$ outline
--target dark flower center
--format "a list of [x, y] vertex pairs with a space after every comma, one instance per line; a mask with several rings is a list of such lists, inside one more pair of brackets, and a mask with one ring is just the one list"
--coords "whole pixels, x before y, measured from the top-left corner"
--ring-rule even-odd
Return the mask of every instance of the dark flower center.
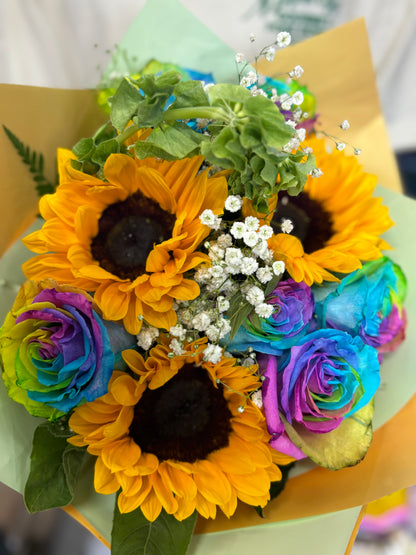
[[163, 386], [154, 390], [147, 389], [135, 408], [133, 421], [130, 428], [130, 435], [143, 451], [155, 454], [161, 460], [171, 459], [190, 463], [206, 458], [212, 451], [227, 447], [231, 430], [231, 413], [222, 393], [222, 386], [215, 388], [204, 369], [187, 364], [170, 380]]
[[290, 219], [294, 227], [291, 234], [297, 237], [301, 242], [306, 253], [311, 253], [324, 247], [326, 243], [332, 236], [334, 232], [331, 214], [317, 201], [310, 198], [306, 192], [302, 192], [297, 196], [292, 197], [284, 193], [280, 195], [276, 209], [271, 222], [271, 225], [276, 233], [281, 233], [280, 225], [284, 219]]
[[164, 211], [155, 201], [146, 197], [138, 191], [123, 201], [111, 205], [104, 210], [99, 221], [99, 231], [91, 244], [91, 251], [93, 258], [99, 262], [101, 267], [123, 279], [134, 279], [145, 272], [146, 262], [148, 256], [155, 244], [161, 243], [171, 237], [175, 219], [174, 215]]

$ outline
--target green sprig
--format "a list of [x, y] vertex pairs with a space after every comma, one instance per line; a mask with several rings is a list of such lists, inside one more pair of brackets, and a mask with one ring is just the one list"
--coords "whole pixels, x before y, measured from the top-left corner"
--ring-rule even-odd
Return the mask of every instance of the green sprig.
[[53, 193], [55, 190], [56, 186], [51, 183], [44, 175], [44, 158], [42, 154], [32, 150], [26, 145], [9, 129], [3, 125], [3, 128], [6, 134], [24, 163], [28, 165], [34, 181], [35, 183], [35, 187], [40, 197], [46, 194]]

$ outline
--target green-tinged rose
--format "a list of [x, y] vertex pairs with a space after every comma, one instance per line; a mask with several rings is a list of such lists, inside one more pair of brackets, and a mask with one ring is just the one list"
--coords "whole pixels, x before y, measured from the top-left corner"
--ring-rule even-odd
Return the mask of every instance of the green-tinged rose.
[[28, 281], [22, 286], [11, 310], [8, 314], [0, 331], [0, 356], [3, 369], [3, 377], [9, 396], [15, 401], [24, 405], [31, 414], [53, 420], [85, 401], [91, 401], [107, 392], [108, 383], [113, 370], [114, 358], [107, 331], [100, 317], [94, 309], [92, 298], [86, 293], [73, 287], [56, 284], [52, 279], [39, 282]]

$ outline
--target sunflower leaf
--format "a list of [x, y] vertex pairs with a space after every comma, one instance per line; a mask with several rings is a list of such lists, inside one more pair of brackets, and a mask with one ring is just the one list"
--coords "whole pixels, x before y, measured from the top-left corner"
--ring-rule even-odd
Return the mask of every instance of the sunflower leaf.
[[184, 555], [187, 551], [196, 521], [197, 516], [196, 512], [185, 520], [179, 521], [172, 515], [167, 514], [164, 509], [154, 522], [149, 522], [144, 516], [140, 508], [128, 513], [121, 514], [116, 501], [114, 515], [111, 542], [111, 555], [129, 555], [133, 553], [137, 555]]
[[85, 450], [73, 446], [67, 443], [65, 431], [60, 430], [53, 424], [47, 422], [42, 424], [35, 430], [31, 458], [31, 467], [24, 493], [25, 502], [28, 509], [31, 513], [52, 508], [65, 506], [72, 501], [76, 482], [85, 456]]

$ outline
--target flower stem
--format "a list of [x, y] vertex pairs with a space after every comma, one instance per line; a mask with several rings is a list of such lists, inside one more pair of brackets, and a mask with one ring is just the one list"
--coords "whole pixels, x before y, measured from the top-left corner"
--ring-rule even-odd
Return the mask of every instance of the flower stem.
[[139, 127], [135, 124], [133, 124], [128, 127], [116, 137], [116, 139], [119, 144], [123, 144], [125, 141], [139, 130]]
[[208, 106], [198, 106], [196, 107], [191, 107], [179, 108], [168, 110], [164, 113], [164, 121], [169, 122], [177, 120], [194, 119], [201, 118], [213, 120], [228, 121], [229, 117], [227, 113], [221, 108], [212, 107]]

